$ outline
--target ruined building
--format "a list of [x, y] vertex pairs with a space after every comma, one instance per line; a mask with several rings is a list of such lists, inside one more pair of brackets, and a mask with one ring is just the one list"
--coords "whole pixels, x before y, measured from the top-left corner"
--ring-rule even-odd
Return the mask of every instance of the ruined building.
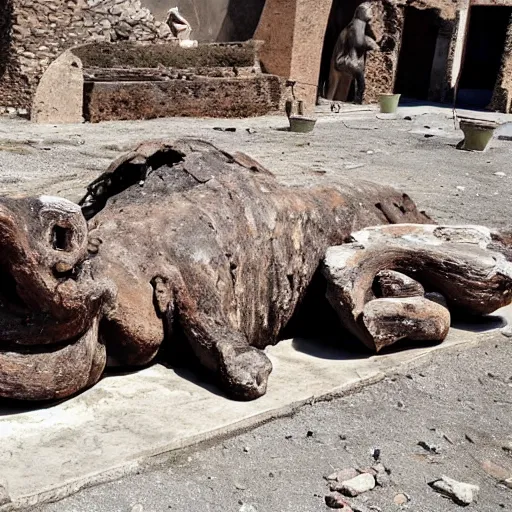
[[[512, 0], [373, 0], [375, 15], [372, 26], [382, 51], [368, 53], [366, 71], [367, 86], [365, 102], [374, 102], [379, 93], [398, 92], [408, 98], [440, 102], [450, 102], [458, 84], [457, 100], [465, 105], [510, 112], [512, 97]], [[361, 0], [267, 0], [255, 37], [265, 40], [262, 59], [267, 71], [296, 80], [298, 92], [310, 101], [318, 95], [325, 94], [331, 56], [338, 35], [351, 20]]]
[[[91, 41], [113, 42], [127, 40], [155, 43], [168, 41], [171, 35], [163, 20], [168, 8], [177, 5], [193, 27], [193, 36], [201, 42], [229, 41], [259, 39], [265, 43], [261, 51], [261, 61], [264, 72], [295, 81], [294, 93], [311, 107], [325, 93], [330, 61], [336, 39], [343, 28], [348, 24], [361, 0], [204, 0], [65, 0], [0, 0], [0, 106], [29, 107], [36, 86], [44, 70], [64, 49]], [[367, 83], [365, 101], [374, 102], [379, 93], [396, 91], [407, 97], [423, 101], [451, 102], [456, 91], [459, 104], [510, 112], [512, 99], [512, 0], [372, 0], [376, 15], [371, 25], [382, 51], [368, 53], [366, 72]]]
[[56, 57], [66, 49], [86, 42], [103, 41], [112, 42], [122, 40], [153, 42], [160, 40], [166, 41], [172, 38], [169, 27], [163, 23], [156, 21], [150, 11], [142, 6], [140, 0], [0, 0], [0, 105], [28, 108], [37, 83], [43, 72]]

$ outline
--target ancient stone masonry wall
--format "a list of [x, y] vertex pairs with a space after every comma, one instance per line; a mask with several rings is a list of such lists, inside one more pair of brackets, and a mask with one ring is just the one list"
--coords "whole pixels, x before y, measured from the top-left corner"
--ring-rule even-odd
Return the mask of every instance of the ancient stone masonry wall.
[[151, 43], [168, 40], [173, 38], [169, 28], [164, 22], [156, 21], [150, 11], [142, 6], [140, 0], [2, 0], [0, 4], [0, 106], [7, 107], [29, 108], [34, 90], [42, 74], [53, 60], [66, 49], [84, 43], [98, 41], [113, 42], [123, 40], [146, 42]]
[[[401, 48], [404, 17], [404, 10], [407, 5], [419, 9], [435, 9], [438, 13], [441, 26], [440, 31], [445, 39], [450, 40], [453, 29], [457, 6], [457, 0], [414, 0], [410, 1], [400, 0], [381, 0], [375, 4], [376, 10], [372, 26], [378, 41], [383, 41], [380, 52], [370, 52], [367, 57], [366, 75], [367, 81], [367, 88], [365, 94], [365, 102], [371, 103], [376, 101], [379, 94], [392, 92], [396, 76], [399, 55]], [[444, 98], [446, 86], [446, 64], [438, 66], [439, 76], [432, 81], [429, 99], [438, 101]]]
[[375, 4], [374, 22], [371, 24], [378, 42], [381, 42], [381, 51], [377, 52], [369, 52], [367, 56], [367, 66], [366, 70], [367, 86], [365, 94], [365, 103], [377, 102], [379, 94], [392, 92], [396, 72], [401, 35], [403, 23], [403, 11], [393, 1], [385, 0]]

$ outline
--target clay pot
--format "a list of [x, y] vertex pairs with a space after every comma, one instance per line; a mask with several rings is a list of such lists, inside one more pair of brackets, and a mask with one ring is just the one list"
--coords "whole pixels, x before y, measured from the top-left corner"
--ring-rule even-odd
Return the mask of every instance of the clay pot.
[[382, 113], [396, 113], [401, 94], [394, 94], [390, 93], [388, 94], [383, 94], [379, 95], [379, 99], [380, 111]]
[[461, 145], [461, 149], [471, 151], [485, 151], [488, 147], [489, 143], [493, 137], [497, 124], [493, 122], [476, 120], [460, 120], [459, 126], [463, 132], [465, 137]]

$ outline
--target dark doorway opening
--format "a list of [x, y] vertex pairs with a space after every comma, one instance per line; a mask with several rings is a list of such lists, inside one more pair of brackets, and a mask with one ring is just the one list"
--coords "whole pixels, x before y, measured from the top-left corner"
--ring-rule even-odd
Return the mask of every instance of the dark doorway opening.
[[[353, 17], [356, 9], [365, 0], [333, 0], [327, 26], [321, 60], [321, 65], [319, 81], [319, 95], [325, 98], [327, 91], [330, 69], [330, 65], [333, 51], [338, 37], [343, 29], [349, 24]], [[353, 95], [353, 88], [350, 94], [348, 100], [352, 99]]]
[[457, 104], [480, 108], [486, 107], [490, 102], [500, 69], [505, 44], [507, 29], [512, 13], [512, 7], [492, 6], [473, 6], [470, 11], [469, 29], [466, 38], [465, 50], [457, 96]]
[[227, 13], [216, 40], [220, 42], [241, 41], [245, 41], [251, 39], [254, 35], [265, 4], [265, 0], [230, 0], [228, 6]]
[[401, 48], [399, 56], [395, 85], [395, 93], [399, 93], [406, 97], [422, 100], [428, 100], [432, 68], [439, 31], [439, 16], [436, 10], [431, 9], [423, 10], [408, 6], [405, 11]]

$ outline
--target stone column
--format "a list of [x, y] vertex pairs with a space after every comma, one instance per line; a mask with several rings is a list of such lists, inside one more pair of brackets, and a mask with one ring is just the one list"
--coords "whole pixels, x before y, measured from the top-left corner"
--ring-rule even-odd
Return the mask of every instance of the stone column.
[[446, 76], [446, 86], [441, 99], [443, 101], [452, 100], [454, 91], [462, 68], [465, 44], [466, 42], [466, 31], [468, 27], [468, 20], [470, 5], [470, 0], [459, 0], [454, 23], [448, 58]]
[[261, 60], [264, 71], [296, 81], [295, 92], [296, 99], [305, 101], [306, 109], [312, 111], [316, 102], [321, 59], [324, 39], [331, 6], [333, 0], [267, 0], [254, 38], [265, 41], [261, 54]]

